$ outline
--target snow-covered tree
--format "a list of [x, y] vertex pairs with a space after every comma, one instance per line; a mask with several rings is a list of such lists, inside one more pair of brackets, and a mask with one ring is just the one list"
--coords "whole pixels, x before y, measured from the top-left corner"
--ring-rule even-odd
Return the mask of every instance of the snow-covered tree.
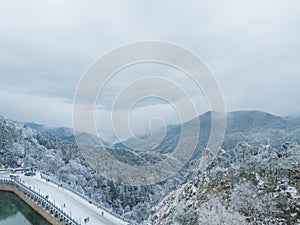
[[235, 211], [228, 207], [224, 206], [221, 201], [218, 197], [211, 197], [209, 201], [205, 203], [197, 210], [199, 213], [199, 224], [204, 225], [229, 225], [236, 224], [243, 225], [248, 224], [246, 220], [246, 217], [242, 215], [237, 211]]

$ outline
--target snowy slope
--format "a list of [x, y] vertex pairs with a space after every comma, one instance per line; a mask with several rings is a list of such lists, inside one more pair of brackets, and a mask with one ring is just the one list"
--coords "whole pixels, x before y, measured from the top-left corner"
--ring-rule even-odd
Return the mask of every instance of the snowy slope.
[[[268, 146], [255, 147], [245, 143], [240, 143], [235, 150], [237, 160], [234, 161], [231, 167], [227, 168], [222, 168], [223, 164], [213, 163], [212, 167], [203, 173], [199, 173], [197, 166], [194, 167], [193, 175], [188, 183], [184, 185], [178, 190], [171, 193], [161, 202], [157, 206], [152, 208], [149, 220], [149, 224], [172, 224], [189, 225], [206, 224], [215, 225], [222, 224], [226, 225], [237, 224], [278, 224], [295, 225], [300, 223], [300, 146], [292, 143], [286, 143], [283, 145], [286, 151], [281, 153], [274, 150], [270, 150]], [[243, 152], [247, 154], [238, 154]]]

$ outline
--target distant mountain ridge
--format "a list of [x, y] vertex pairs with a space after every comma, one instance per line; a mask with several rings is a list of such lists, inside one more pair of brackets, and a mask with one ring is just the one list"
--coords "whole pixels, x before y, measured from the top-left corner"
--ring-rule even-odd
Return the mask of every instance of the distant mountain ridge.
[[[20, 122], [13, 121], [5, 118], [0, 115], [0, 167], [11, 168], [21, 167], [28, 168], [36, 168], [40, 171], [44, 172], [54, 180], [82, 194], [100, 204], [108, 209], [112, 209], [114, 212], [138, 222], [147, 218], [147, 213], [146, 209], [149, 208], [149, 204], [156, 202], [171, 188], [169, 184], [166, 188], [159, 186], [135, 188], [137, 187], [123, 186], [106, 179], [92, 169], [90, 165], [83, 156], [77, 145], [48, 134], [49, 133], [38, 131], [27, 126]], [[126, 150], [121, 152], [106, 148], [113, 155], [117, 156], [126, 163], [139, 164], [145, 163], [143, 159], [131, 157]], [[35, 129], [44, 129], [44, 127], [39, 125], [31, 124]], [[152, 157], [154, 161], [157, 157], [151, 155], [146, 158]], [[104, 147], [99, 146], [98, 150], [101, 151]], [[80, 137], [85, 138], [83, 133]], [[125, 157], [121, 156], [125, 153]], [[89, 136], [86, 138], [93, 138]]]
[[[65, 141], [67, 141], [74, 144], [76, 143], [76, 140], [73, 129], [65, 127], [48, 127], [47, 125], [35, 123], [36, 122], [25, 122], [24, 125], [42, 133], [49, 135], [53, 137], [59, 138]], [[103, 146], [108, 147], [109, 147], [109, 144], [104, 141], [100, 138], [98, 140]]]
[[[255, 110], [251, 111], [241, 110], [243, 111], [236, 111], [227, 113], [227, 123], [225, 136], [222, 147], [231, 153], [238, 142], [246, 141], [251, 144], [269, 144], [276, 148], [280, 147], [283, 142], [287, 140], [300, 143], [300, 131], [299, 127], [300, 123], [300, 117], [283, 117], [277, 116], [264, 112]], [[169, 127], [164, 140], [157, 148], [153, 149], [154, 152], [167, 153], [172, 152], [176, 147], [177, 142], [178, 142], [181, 130], [181, 125], [173, 125]], [[211, 112], [209, 111], [198, 117], [200, 124], [200, 135], [198, 144], [194, 158], [198, 158], [200, 155], [203, 148], [205, 148], [210, 134], [211, 124]], [[113, 148], [124, 148], [131, 145], [131, 139], [129, 139], [124, 142], [115, 144]], [[147, 148], [147, 146], [139, 146], [142, 148]], [[183, 127], [186, 124], [182, 124]]]
[[[277, 145], [274, 147], [278, 147], [282, 141], [287, 137], [291, 138], [291, 141], [300, 142], [300, 116], [296, 116], [284, 117], [276, 116], [270, 113], [254, 110], [241, 110], [227, 113], [227, 123], [225, 140], [222, 147], [226, 149], [231, 149], [240, 141], [246, 141], [253, 144], [261, 143], [262, 140], [264, 144], [268, 143], [270, 139], [279, 138], [280, 140], [276, 141]], [[49, 127], [46, 125], [40, 124], [33, 122], [26, 122], [24, 125], [38, 131], [63, 140], [72, 143], [76, 142], [72, 128], [62, 127]], [[170, 152], [175, 148], [171, 143], [177, 143], [181, 129], [181, 124], [177, 125], [169, 125], [167, 128], [167, 133], [164, 142], [157, 148], [153, 150], [156, 151], [165, 153]], [[211, 112], [209, 111], [198, 117], [200, 124], [200, 131], [199, 148], [203, 148], [210, 134]], [[101, 139], [99, 139], [103, 146], [119, 149], [125, 149], [132, 144], [131, 141], [131, 137], [128, 140], [116, 143], [107, 143]], [[255, 137], [260, 141], [254, 142], [253, 136], [255, 133]], [[145, 139], [145, 134], [138, 138]], [[141, 148], [147, 148], [147, 146], [141, 146]], [[264, 137], [259, 137], [263, 134], [264, 132]]]
[[[129, 187], [120, 185], [104, 179], [92, 170], [84, 158], [76, 145], [57, 137], [60, 135], [69, 135], [68, 130], [58, 129], [51, 130], [53, 135], [49, 134], [43, 125], [35, 124], [24, 125], [21, 123], [9, 120], [0, 116], [0, 164], [11, 167], [17, 166], [36, 167], [46, 172], [53, 177], [73, 189], [85, 193], [97, 202], [100, 202], [107, 207], [112, 207], [119, 214], [131, 219], [139, 224], [143, 220], [147, 219], [149, 214], [149, 207], [154, 205], [169, 192], [175, 190], [186, 180], [185, 171], [182, 171], [177, 175], [164, 182], [152, 186], [138, 187]], [[278, 146], [277, 150], [280, 152], [281, 144], [290, 141], [300, 143], [299, 117], [279, 117], [267, 113], [256, 111], [238, 111], [236, 112], [228, 113], [228, 124], [224, 142], [222, 148], [232, 156], [235, 148], [239, 142], [244, 141], [253, 144], [268, 146], [271, 152], [273, 147]], [[145, 151], [141, 151], [136, 154], [134, 152], [123, 149], [106, 148], [114, 157], [128, 164], [135, 165], [145, 165], [157, 163], [167, 157], [169, 152], [173, 151], [179, 137], [181, 126], [177, 125], [170, 126], [165, 139], [154, 151], [146, 151], [148, 146], [142, 146]], [[201, 155], [203, 149], [206, 145], [210, 132], [210, 124], [211, 112], [206, 112], [198, 118], [200, 122], [200, 136], [198, 145], [193, 159], [198, 159]], [[188, 165], [192, 168], [194, 160]], [[191, 128], [188, 133], [192, 134], [194, 132]], [[33, 126], [34, 130], [28, 126]], [[37, 131], [39, 129], [44, 131]]]
[[49, 127], [43, 124], [39, 124], [34, 122], [25, 122], [24, 125], [42, 133], [48, 134], [48, 135], [60, 138], [60, 139], [73, 143], [75, 143], [75, 138], [73, 132], [74, 131], [70, 128], [62, 127]]

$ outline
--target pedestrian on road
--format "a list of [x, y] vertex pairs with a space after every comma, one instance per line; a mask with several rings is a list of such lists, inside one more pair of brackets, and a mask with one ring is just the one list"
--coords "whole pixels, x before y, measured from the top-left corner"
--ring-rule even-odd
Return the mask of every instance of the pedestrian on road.
[[89, 222], [89, 217], [86, 217], [84, 220], [85, 223]]

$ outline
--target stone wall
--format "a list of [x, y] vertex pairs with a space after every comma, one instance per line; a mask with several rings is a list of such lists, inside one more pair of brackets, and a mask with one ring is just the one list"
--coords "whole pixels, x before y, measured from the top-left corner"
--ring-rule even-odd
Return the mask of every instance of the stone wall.
[[38, 213], [51, 224], [54, 225], [61, 225], [65, 223], [59, 221], [55, 218], [53, 216], [38, 205], [25, 195], [24, 193], [14, 186], [7, 184], [0, 184], [0, 191], [6, 191], [11, 192], [15, 194], [21, 199], [34, 210]]

